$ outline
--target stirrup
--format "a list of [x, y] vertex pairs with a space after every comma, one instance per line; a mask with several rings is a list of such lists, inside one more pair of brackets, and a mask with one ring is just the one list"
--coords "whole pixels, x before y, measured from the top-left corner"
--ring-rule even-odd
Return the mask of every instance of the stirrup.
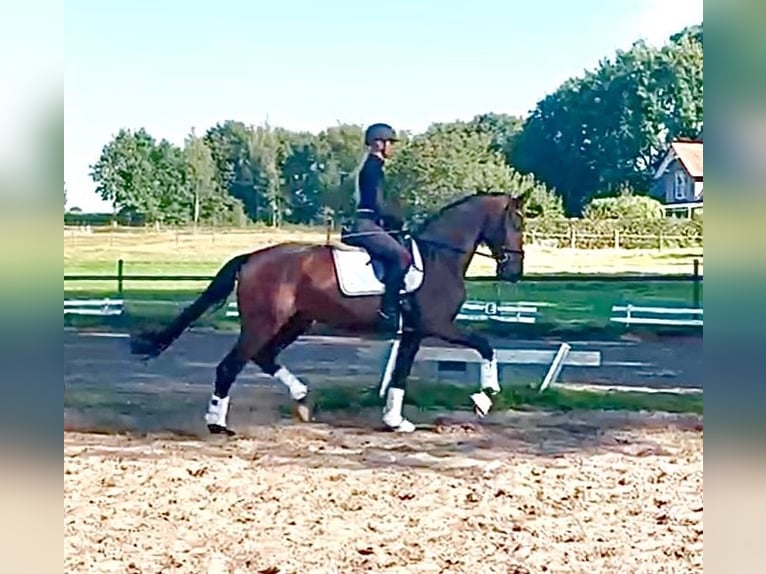
[[378, 309], [378, 323], [379, 327], [383, 327], [386, 331], [391, 331], [398, 333], [403, 325], [402, 318], [400, 313], [396, 313], [392, 315], [387, 313], [382, 309]]

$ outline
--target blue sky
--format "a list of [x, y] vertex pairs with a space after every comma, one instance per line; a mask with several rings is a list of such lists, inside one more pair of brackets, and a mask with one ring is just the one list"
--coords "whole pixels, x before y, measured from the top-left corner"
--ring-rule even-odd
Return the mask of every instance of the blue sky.
[[65, 179], [70, 196], [69, 205], [88, 210], [110, 209], [95, 194], [88, 172], [103, 147], [120, 128], [145, 128], [155, 136], [180, 144], [193, 125], [199, 134], [218, 121], [232, 119], [316, 131], [339, 122], [368, 123], [385, 120], [400, 129], [423, 131], [431, 122], [464, 119], [489, 111], [524, 115], [543, 97], [568, 77], [579, 74], [641, 37], [660, 44], [671, 32], [702, 20], [702, 0], [541, 0], [529, 1], [475, 0], [446, 3], [433, 0], [390, 0], [377, 3], [346, 0], [311, 2], [307, 0], [198, 2], [142, 0], [123, 1], [67, 0], [65, 15]]

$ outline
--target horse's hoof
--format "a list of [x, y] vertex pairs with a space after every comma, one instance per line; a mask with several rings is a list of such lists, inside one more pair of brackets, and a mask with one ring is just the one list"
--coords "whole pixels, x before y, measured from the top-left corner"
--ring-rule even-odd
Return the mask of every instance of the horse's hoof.
[[311, 422], [312, 418], [311, 408], [307, 399], [305, 398], [293, 402], [293, 411], [294, 415], [302, 422], [306, 423]]
[[392, 432], [403, 433], [411, 433], [416, 430], [416, 426], [410, 421], [406, 419], [402, 419], [400, 423], [394, 426], [390, 425], [384, 421], [388, 430]]
[[208, 424], [207, 427], [211, 434], [224, 434], [227, 436], [234, 436], [236, 433], [232, 430], [228, 428], [221, 425], [215, 424]]

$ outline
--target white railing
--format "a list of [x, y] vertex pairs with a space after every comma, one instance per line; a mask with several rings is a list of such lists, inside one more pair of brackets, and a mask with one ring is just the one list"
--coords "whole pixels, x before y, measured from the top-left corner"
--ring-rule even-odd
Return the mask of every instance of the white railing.
[[[478, 301], [466, 301], [455, 319], [467, 321], [494, 321], [508, 323], [525, 323], [530, 324], [535, 323], [539, 306], [547, 304], [526, 302], [510, 303], [501, 303]], [[238, 317], [238, 311], [236, 302], [232, 302], [227, 305], [226, 317]]]
[[628, 326], [634, 324], [665, 325], [674, 326], [703, 326], [703, 308], [681, 308], [650, 306], [639, 306], [628, 304], [626, 305], [616, 305], [612, 307], [612, 313], [621, 313], [621, 315], [611, 317], [611, 321], [624, 324]]
[[64, 300], [64, 315], [118, 316], [124, 312], [124, 301], [121, 299], [90, 299]]
[[467, 301], [462, 306], [456, 319], [466, 321], [494, 321], [508, 323], [521, 323], [532, 324], [536, 322], [536, 317], [538, 310], [536, 305], [530, 304], [508, 303], [501, 303], [478, 301]]
[[[613, 305], [611, 321], [624, 324], [628, 326], [638, 324], [678, 326], [703, 326], [703, 308], [682, 308], [650, 306], [627, 305]], [[476, 301], [468, 301], [462, 307], [457, 317], [458, 320], [483, 322], [488, 321], [534, 324], [537, 320], [538, 308], [546, 303], [522, 302], [510, 304]], [[64, 315], [119, 316], [124, 313], [124, 300], [108, 298], [104, 299], [84, 299], [64, 300]], [[236, 302], [232, 301], [227, 306], [226, 317], [235, 317], [239, 315]]]

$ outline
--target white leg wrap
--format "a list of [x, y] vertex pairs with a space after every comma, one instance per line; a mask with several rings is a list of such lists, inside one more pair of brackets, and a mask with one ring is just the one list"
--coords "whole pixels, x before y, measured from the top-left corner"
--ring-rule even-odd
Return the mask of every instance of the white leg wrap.
[[496, 354], [494, 354], [491, 361], [483, 360], [481, 366], [481, 390], [489, 390], [493, 393], [499, 393], [501, 389], [499, 385], [498, 368]]
[[414, 424], [402, 416], [402, 411], [404, 394], [404, 390], [399, 388], [389, 388], [387, 392], [387, 399], [383, 414], [383, 422], [390, 428], [399, 432], [413, 432], [415, 428]]
[[471, 395], [470, 397], [474, 405], [476, 413], [481, 417], [486, 416], [489, 412], [492, 406], [492, 400], [483, 392], [479, 392]]
[[207, 424], [218, 425], [224, 427], [228, 426], [226, 422], [229, 406], [230, 397], [221, 398], [213, 394], [209, 401], [205, 419]]
[[273, 376], [286, 386], [289, 390], [292, 399], [297, 401], [305, 398], [308, 393], [308, 387], [304, 384], [283, 365]]

